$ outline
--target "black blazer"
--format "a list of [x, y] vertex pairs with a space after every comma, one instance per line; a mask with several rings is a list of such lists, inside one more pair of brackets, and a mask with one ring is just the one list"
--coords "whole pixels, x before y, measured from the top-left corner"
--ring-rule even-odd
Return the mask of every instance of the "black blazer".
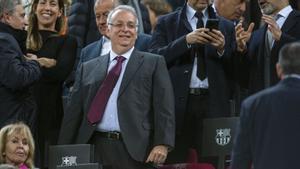
[[[254, 93], [264, 88], [264, 69], [265, 47], [265, 39], [266, 27], [263, 27], [254, 32], [249, 42], [248, 51], [245, 58], [243, 66], [244, 65], [249, 65], [248, 73], [249, 73], [249, 86], [250, 93]], [[282, 36], [279, 41], [275, 41], [272, 49], [270, 58], [271, 58], [270, 72], [271, 82], [270, 80], [271, 85], [275, 85], [279, 80], [276, 73], [276, 64], [278, 60], [278, 55], [281, 48], [284, 44], [295, 41], [300, 40], [300, 12], [294, 10], [290, 14], [281, 28], [282, 32]]]
[[[180, 131], [182, 128], [183, 121], [186, 110], [189, 88], [194, 60], [194, 56], [192, 54], [192, 49], [187, 46], [186, 35], [193, 31], [186, 17], [186, 4], [182, 9], [161, 17], [158, 21], [157, 25], [153, 33], [149, 51], [163, 55], [167, 63], [173, 86], [175, 95], [176, 125], [177, 130]], [[230, 76], [226, 70], [229, 66], [230, 62], [232, 45], [235, 40], [234, 27], [233, 23], [220, 17], [219, 28], [225, 37], [225, 54], [220, 58], [215, 48], [209, 45], [205, 45], [205, 57], [207, 68], [207, 73], [209, 85], [210, 101], [208, 117], [218, 117], [227, 116], [230, 114], [229, 101], [229, 96], [228, 77]]]
[[299, 112], [300, 108], [300, 79], [290, 77], [283, 80], [273, 87], [264, 90], [246, 99], [242, 104], [240, 122], [238, 129], [237, 136], [234, 143], [233, 152], [232, 156], [233, 160], [231, 166], [232, 169], [249, 169], [252, 163], [255, 169], [299, 169], [299, 149], [300, 131], [299, 133], [300, 125], [300, 116]]

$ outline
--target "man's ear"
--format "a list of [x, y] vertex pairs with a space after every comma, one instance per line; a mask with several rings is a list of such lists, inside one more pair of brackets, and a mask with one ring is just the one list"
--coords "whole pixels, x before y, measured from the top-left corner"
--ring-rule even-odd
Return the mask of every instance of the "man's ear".
[[281, 65], [278, 63], [276, 65], [276, 70], [278, 78], [282, 79], [283, 78], [283, 74]]
[[1, 20], [5, 23], [7, 23], [8, 20], [9, 22], [10, 16], [8, 13], [4, 12], [1, 18]]

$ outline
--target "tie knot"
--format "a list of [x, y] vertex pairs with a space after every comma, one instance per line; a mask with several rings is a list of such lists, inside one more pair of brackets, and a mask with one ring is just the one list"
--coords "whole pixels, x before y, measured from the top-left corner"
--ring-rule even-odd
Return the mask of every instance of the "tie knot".
[[276, 14], [274, 17], [275, 21], [279, 20], [278, 19], [282, 17], [282, 15], [280, 14]]
[[194, 16], [198, 19], [202, 19], [203, 15], [203, 14], [204, 13], [200, 12], [197, 11]]
[[118, 56], [114, 59], [117, 60], [118, 64], [120, 61], [122, 63], [126, 58], [122, 56]]

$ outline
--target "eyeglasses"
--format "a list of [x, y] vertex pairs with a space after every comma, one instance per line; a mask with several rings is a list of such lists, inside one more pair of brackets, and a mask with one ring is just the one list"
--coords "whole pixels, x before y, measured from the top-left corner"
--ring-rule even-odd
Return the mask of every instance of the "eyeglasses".
[[135, 29], [139, 26], [137, 24], [130, 22], [126, 23], [109, 23], [107, 24], [115, 27], [119, 29], [121, 29], [125, 28], [125, 26], [129, 29]]

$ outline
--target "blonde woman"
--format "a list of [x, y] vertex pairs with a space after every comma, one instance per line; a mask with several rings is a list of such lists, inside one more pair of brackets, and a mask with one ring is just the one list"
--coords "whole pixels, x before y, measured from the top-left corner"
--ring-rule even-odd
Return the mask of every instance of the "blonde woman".
[[30, 130], [28, 126], [21, 122], [17, 122], [17, 123], [10, 124], [3, 127], [0, 131], [0, 164], [9, 164], [17, 167], [20, 169], [33, 169], [34, 167], [34, 149], [35, 149], [34, 145], [34, 141]]

